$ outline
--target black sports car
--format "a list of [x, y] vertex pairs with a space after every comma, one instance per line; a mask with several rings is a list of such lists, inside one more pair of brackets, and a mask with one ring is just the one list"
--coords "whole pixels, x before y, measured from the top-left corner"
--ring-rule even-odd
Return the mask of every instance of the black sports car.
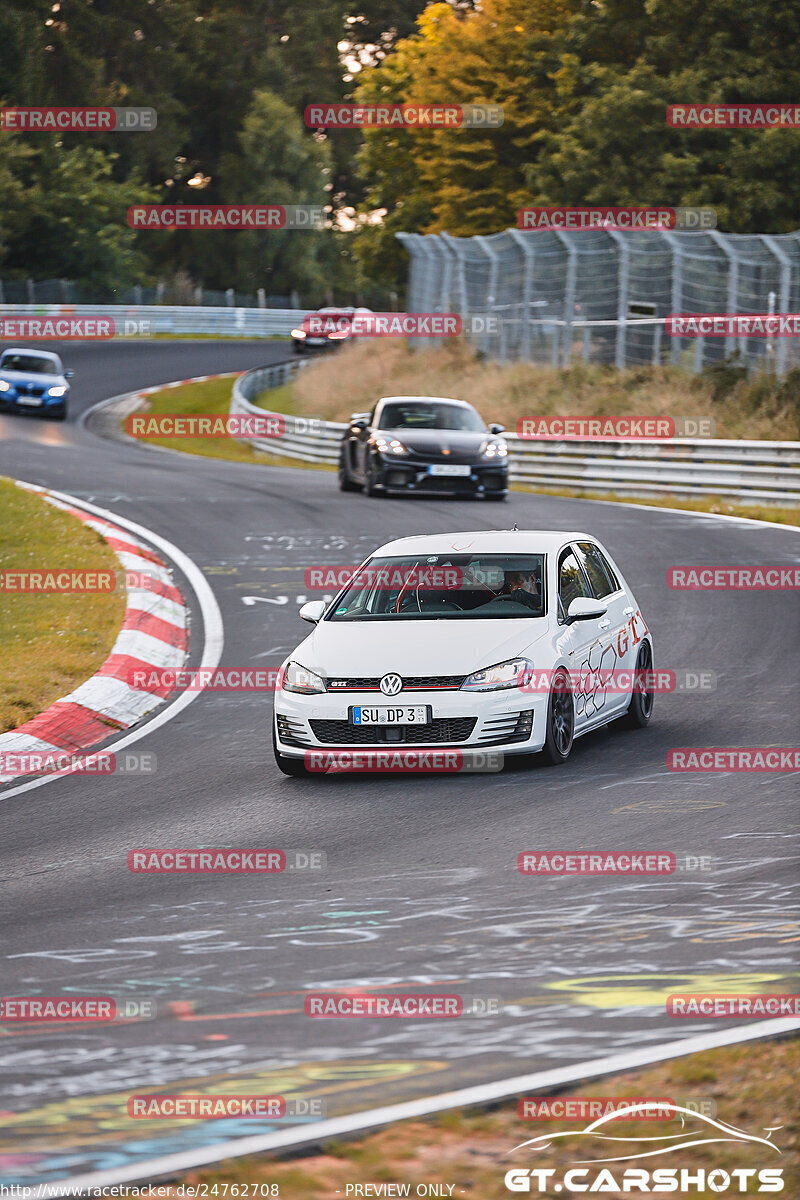
[[339, 464], [339, 484], [342, 491], [365, 490], [368, 496], [395, 494], [443, 494], [501, 500], [507, 497], [508, 483], [507, 444], [500, 435], [505, 427], [494, 423], [487, 428], [477, 411], [468, 403], [447, 398], [394, 396], [382, 398], [370, 413], [354, 413], [342, 441]]

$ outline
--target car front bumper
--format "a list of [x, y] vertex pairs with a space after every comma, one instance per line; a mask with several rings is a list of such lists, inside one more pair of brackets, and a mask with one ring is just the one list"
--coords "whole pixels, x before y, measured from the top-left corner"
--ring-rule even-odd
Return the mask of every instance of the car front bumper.
[[508, 489], [508, 472], [507, 463], [457, 464], [469, 466], [469, 473], [457, 475], [439, 475], [430, 473], [429, 468], [432, 464], [411, 458], [389, 457], [380, 456], [375, 460], [374, 482], [388, 494], [491, 495], [505, 495]]
[[[274, 719], [276, 740], [279, 751], [289, 757], [302, 758], [307, 750], [380, 750], [408, 748], [437, 748], [490, 749], [511, 754], [536, 752], [542, 748], [545, 738], [547, 696], [507, 689], [494, 692], [478, 693], [458, 690], [404, 691], [400, 696], [388, 698], [374, 691], [354, 691], [305, 695], [282, 691], [276, 693]], [[427, 725], [375, 726], [356, 726], [350, 723], [350, 708], [354, 706], [389, 706], [398, 704], [430, 706], [432, 720]]]
[[0, 392], [0, 411], [30, 412], [32, 413], [43, 412], [47, 413], [65, 411], [68, 399], [68, 393], [62, 396], [54, 397], [45, 395], [40, 397], [17, 393], [14, 389], [6, 392]]

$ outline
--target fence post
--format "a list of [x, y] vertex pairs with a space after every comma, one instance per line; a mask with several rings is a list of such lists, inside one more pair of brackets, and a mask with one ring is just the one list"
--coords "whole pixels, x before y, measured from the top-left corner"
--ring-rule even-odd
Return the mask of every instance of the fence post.
[[266, 295], [264, 287], [257, 289], [257, 304], [260, 309], [266, 309]]
[[[475, 239], [490, 261], [490, 267], [487, 288], [486, 305], [487, 315], [491, 311], [496, 302], [498, 269], [499, 265], [499, 257], [494, 249], [483, 236], [476, 236]], [[501, 335], [500, 342], [500, 362], [505, 366], [505, 340]], [[488, 329], [485, 338], [486, 352], [488, 353], [489, 334]]]
[[523, 294], [522, 301], [522, 358], [529, 361], [531, 357], [531, 302], [535, 257], [528, 238], [518, 229], [509, 228], [508, 232], [521, 248], [524, 256]]
[[574, 312], [577, 265], [577, 252], [571, 242], [561, 230], [557, 229], [553, 231], [565, 247], [569, 256], [568, 261], [564, 300], [564, 313], [562, 331], [563, 342], [562, 365], [568, 368], [572, 347], [572, 331]]
[[32, 278], [28, 278], [27, 281], [28, 302], [32, 305], [36, 303], [34, 282]]
[[[734, 249], [717, 230], [707, 230], [709, 235], [724, 253], [728, 261], [727, 310], [729, 314], [738, 313], [738, 289], [739, 259]], [[732, 334], [725, 337], [725, 357], [729, 359], [736, 349], [736, 339]]]
[[[683, 277], [683, 259], [684, 253], [675, 234], [662, 229], [658, 232], [666, 240], [672, 251], [672, 268], [671, 309], [673, 314], [681, 313], [682, 309]], [[672, 364], [678, 364], [681, 355], [680, 339], [672, 336], [671, 358]]]
[[226, 305], [229, 307], [235, 307], [235, 293], [233, 288], [229, 288], [225, 290]]
[[[763, 235], [761, 239], [780, 264], [781, 272], [781, 278], [779, 304], [779, 311], [785, 313], [789, 312], [791, 279], [791, 260], [773, 236]], [[776, 373], [778, 378], [782, 378], [786, 372], [787, 348], [786, 339], [781, 337], [777, 339], [778, 343]]]
[[629, 266], [630, 254], [630, 246], [623, 234], [616, 230], [607, 229], [605, 231], [617, 245], [618, 251], [617, 296], [617, 331], [615, 351], [615, 365], [619, 370], [626, 366], [626, 344], [630, 270]]

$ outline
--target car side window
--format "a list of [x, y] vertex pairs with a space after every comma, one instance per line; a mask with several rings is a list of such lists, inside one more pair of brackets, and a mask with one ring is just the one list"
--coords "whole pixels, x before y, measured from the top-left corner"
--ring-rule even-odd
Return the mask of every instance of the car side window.
[[592, 588], [593, 593], [596, 598], [601, 599], [620, 589], [620, 584], [613, 570], [605, 557], [597, 546], [591, 543], [585, 542], [577, 544], [581, 561]]
[[564, 550], [559, 559], [559, 601], [565, 615], [568, 611], [570, 603], [576, 598], [581, 597], [591, 598], [591, 593], [576, 555], [572, 549]]

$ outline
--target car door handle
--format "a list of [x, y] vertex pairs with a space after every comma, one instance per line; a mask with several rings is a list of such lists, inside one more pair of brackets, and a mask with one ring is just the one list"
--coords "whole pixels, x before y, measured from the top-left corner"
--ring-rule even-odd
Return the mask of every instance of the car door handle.
[[628, 616], [632, 615], [635, 611], [632, 606], [628, 606], [623, 609], [623, 615]]
[[606, 629], [611, 625], [610, 619], [606, 618], [599, 621], [599, 629]]

